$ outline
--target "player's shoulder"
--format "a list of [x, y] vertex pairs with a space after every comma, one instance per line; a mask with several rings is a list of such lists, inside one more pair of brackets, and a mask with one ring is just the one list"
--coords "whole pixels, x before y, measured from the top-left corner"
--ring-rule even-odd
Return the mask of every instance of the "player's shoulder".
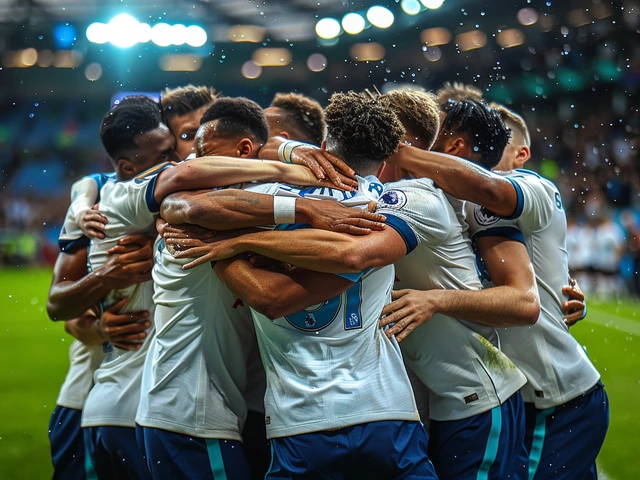
[[131, 182], [139, 185], [147, 183], [152, 180], [155, 179], [160, 172], [166, 169], [174, 166], [174, 162], [162, 162], [140, 173], [136, 176], [129, 180], [124, 182]]

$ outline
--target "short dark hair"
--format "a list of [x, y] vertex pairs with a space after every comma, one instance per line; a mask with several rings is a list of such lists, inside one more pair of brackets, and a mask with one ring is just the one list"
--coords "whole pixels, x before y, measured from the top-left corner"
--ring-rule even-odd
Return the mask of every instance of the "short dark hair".
[[250, 135], [259, 143], [264, 144], [268, 141], [269, 135], [268, 125], [261, 107], [253, 101], [243, 97], [232, 98], [228, 97], [224, 97], [216, 100], [203, 115], [200, 121], [200, 125], [219, 119], [218, 127], [219, 131], [222, 135], [239, 136]]
[[442, 133], [460, 134], [465, 136], [473, 152], [480, 158], [477, 163], [490, 170], [499, 163], [505, 148], [509, 142], [510, 130], [504, 123], [498, 111], [490, 108], [485, 102], [461, 101], [451, 106], [442, 125]]
[[212, 87], [187, 85], [188, 86], [179, 87], [172, 89], [167, 88], [163, 93], [161, 101], [163, 114], [167, 123], [174, 117], [179, 116], [183, 116], [204, 106], [209, 105], [215, 101], [219, 94]]
[[159, 128], [163, 121], [160, 103], [146, 96], [137, 95], [126, 97], [103, 117], [100, 128], [100, 137], [103, 145], [108, 154], [115, 161], [120, 152], [135, 147], [135, 136]]
[[331, 96], [330, 103], [325, 111], [328, 130], [327, 135], [327, 148], [339, 156], [353, 168], [357, 170], [379, 164], [395, 152], [402, 137], [405, 133], [405, 129], [395, 114], [388, 100], [382, 97], [372, 99], [351, 91], [347, 93], [336, 93]]
[[292, 93], [276, 93], [270, 107], [275, 107], [281, 109], [284, 114], [286, 123], [284, 126], [291, 134], [300, 138], [295, 138], [296, 140], [307, 141], [319, 146], [322, 142], [326, 134], [326, 127], [324, 111], [318, 102], [310, 98], [300, 94]]

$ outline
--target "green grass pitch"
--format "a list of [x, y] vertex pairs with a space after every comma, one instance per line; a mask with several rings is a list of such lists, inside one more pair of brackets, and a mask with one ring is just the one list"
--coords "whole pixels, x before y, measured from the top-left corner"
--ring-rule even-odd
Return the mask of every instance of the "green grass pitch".
[[[0, 269], [0, 479], [51, 479], [52, 471], [49, 458], [47, 432], [49, 418], [68, 365], [67, 349], [72, 340], [64, 331], [62, 324], [55, 324], [47, 319], [45, 308], [45, 300], [51, 276], [50, 269]], [[603, 479], [624, 480], [640, 477], [640, 372], [640, 304], [629, 302], [598, 303], [591, 301], [587, 319], [572, 329], [601, 373], [610, 398], [612, 415], [608, 435], [598, 462]]]

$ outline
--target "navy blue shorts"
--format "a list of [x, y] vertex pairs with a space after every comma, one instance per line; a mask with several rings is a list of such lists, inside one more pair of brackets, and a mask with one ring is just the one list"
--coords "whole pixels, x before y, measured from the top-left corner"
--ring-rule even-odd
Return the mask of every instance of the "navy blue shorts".
[[85, 472], [85, 447], [81, 425], [82, 410], [60, 406], [56, 406], [51, 416], [49, 427], [49, 437], [52, 461], [54, 468], [53, 480], [83, 480], [87, 478]]
[[525, 422], [524, 411], [524, 403], [519, 391], [501, 405], [483, 413], [465, 419], [452, 421], [430, 421], [430, 442], [429, 455], [441, 480], [453, 479], [458, 480], [514, 479], [519, 480], [526, 479], [527, 454], [524, 443]]
[[144, 444], [143, 454], [146, 458], [148, 467], [154, 480], [251, 480], [251, 475], [243, 444], [239, 441], [201, 438], [159, 429], [138, 426], [138, 433]]
[[151, 478], [136, 441], [135, 429], [131, 427], [110, 426], [84, 427], [84, 440], [88, 454], [87, 469], [87, 477], [92, 478], [89, 471], [94, 470], [99, 480], [146, 480]]
[[272, 453], [272, 463], [265, 479], [420, 479], [437, 479], [433, 466], [427, 456], [428, 437], [423, 425], [419, 422], [399, 421], [379, 421], [356, 425], [332, 431], [324, 431], [271, 439]]
[[526, 420], [526, 443], [529, 453], [529, 470], [528, 479], [583, 480], [597, 478], [595, 461], [605, 438], [609, 422], [609, 401], [602, 384], [598, 382], [590, 391], [560, 406], [539, 410], [532, 404], [525, 404]]

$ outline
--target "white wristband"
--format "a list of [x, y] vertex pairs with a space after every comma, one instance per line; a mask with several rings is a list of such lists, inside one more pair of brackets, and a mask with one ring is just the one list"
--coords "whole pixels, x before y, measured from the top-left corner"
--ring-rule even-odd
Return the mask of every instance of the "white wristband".
[[274, 223], [276, 224], [291, 224], [295, 223], [296, 203], [296, 197], [281, 197], [275, 196], [273, 205]]
[[289, 142], [290, 141], [286, 141], [279, 145], [277, 154], [278, 158], [278, 160], [284, 163], [286, 163], [286, 161], [284, 155], [284, 151], [286, 146]]
[[294, 149], [300, 146], [309, 146], [309, 144], [302, 142], [290, 140], [283, 143], [279, 146], [278, 151], [278, 158], [281, 162], [288, 163], [292, 163], [291, 158], [292, 153]]

